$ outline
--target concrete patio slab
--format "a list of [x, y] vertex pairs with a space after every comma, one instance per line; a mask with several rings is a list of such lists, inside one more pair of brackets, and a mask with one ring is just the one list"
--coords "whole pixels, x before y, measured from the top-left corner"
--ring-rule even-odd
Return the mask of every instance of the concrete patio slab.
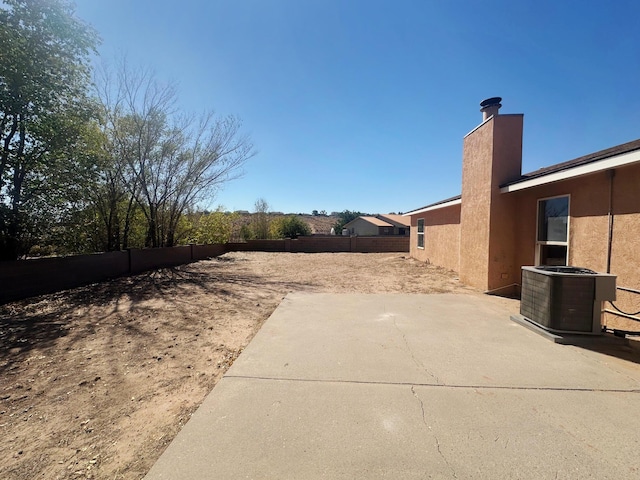
[[[370, 295], [300, 294], [288, 295], [229, 371], [226, 376], [262, 376], [270, 378], [285, 378], [448, 385], [517, 386], [572, 388], [640, 388], [640, 372], [635, 368], [625, 369], [624, 364], [614, 366], [615, 361], [571, 347], [560, 348], [510, 320], [510, 315], [498, 307], [488, 298], [452, 294], [434, 295], [406, 295], [400, 294]], [[601, 371], [608, 366], [606, 375]]]
[[510, 479], [569, 478], [628, 479], [640, 477], [640, 465], [636, 455], [640, 441], [640, 420], [634, 414], [640, 406], [640, 369], [639, 365], [575, 347], [557, 345], [516, 324], [489, 299], [465, 295], [358, 295], [292, 294], [285, 299], [147, 475], [145, 479], [219, 479], [474, 478]]

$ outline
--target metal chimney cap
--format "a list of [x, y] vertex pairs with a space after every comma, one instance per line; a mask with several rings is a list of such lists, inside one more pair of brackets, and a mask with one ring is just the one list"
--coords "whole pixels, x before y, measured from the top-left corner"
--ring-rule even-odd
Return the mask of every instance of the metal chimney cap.
[[484, 108], [490, 107], [495, 105], [496, 106], [500, 107], [501, 106], [500, 102], [502, 101], [502, 97], [492, 97], [482, 101], [480, 104], [481, 107]]

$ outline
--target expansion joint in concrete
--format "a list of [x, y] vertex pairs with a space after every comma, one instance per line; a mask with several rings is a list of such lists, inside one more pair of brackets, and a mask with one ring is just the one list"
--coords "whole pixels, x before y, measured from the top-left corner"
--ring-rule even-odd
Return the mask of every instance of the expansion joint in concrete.
[[225, 375], [223, 379], [238, 379], [283, 382], [308, 382], [312, 383], [341, 384], [382, 385], [402, 386], [453, 389], [484, 390], [536, 391], [557, 392], [580, 392], [603, 393], [617, 393], [640, 394], [640, 389], [587, 388], [579, 387], [552, 387], [530, 386], [516, 386], [465, 384], [429, 383], [411, 382], [374, 381], [364, 380], [329, 379], [311, 378], [301, 378], [266, 376], [238, 375]]

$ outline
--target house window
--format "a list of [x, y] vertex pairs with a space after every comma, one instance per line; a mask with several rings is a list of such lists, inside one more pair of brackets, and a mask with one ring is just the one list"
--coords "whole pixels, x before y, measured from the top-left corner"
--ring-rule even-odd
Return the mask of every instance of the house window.
[[424, 248], [424, 219], [418, 219], [417, 222], [417, 247], [420, 248]]
[[568, 255], [569, 211], [569, 196], [556, 197], [538, 200], [538, 217], [536, 251], [536, 265], [567, 265]]

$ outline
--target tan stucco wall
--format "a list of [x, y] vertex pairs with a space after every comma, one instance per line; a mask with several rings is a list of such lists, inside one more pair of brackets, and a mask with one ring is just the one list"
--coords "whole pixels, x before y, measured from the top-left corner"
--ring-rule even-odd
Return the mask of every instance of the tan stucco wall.
[[[569, 246], [569, 264], [588, 268], [601, 272], [607, 272], [608, 231], [609, 177], [608, 171], [594, 174], [576, 179], [559, 182], [506, 195], [514, 198], [517, 206], [517, 266], [535, 264], [537, 200], [560, 195], [570, 195]], [[611, 273], [618, 276], [617, 285], [640, 290], [640, 165], [617, 169], [613, 181], [613, 229], [611, 259]], [[620, 306], [626, 311], [640, 311], [640, 295], [618, 292]], [[605, 320], [616, 328], [640, 330], [640, 324], [607, 315]]]
[[[498, 289], [511, 286], [511, 291], [515, 291], [513, 285], [519, 283], [520, 277], [520, 269], [516, 262], [516, 256], [517, 248], [515, 226], [516, 220], [516, 202], [500, 193], [500, 185], [517, 179], [521, 176], [523, 115], [500, 115], [495, 117], [493, 166], [491, 196], [491, 208], [487, 289], [499, 293], [504, 293]], [[508, 293], [509, 289], [503, 292]]]
[[[569, 264], [604, 272], [607, 268], [609, 225], [609, 172], [602, 172], [507, 194], [500, 192], [500, 185], [520, 177], [523, 115], [498, 115], [485, 122], [465, 137], [463, 146], [462, 205], [411, 216], [410, 253], [412, 257], [458, 271], [462, 282], [483, 290], [495, 290], [521, 281], [521, 266], [535, 264], [538, 199], [570, 194], [569, 245]], [[616, 169], [613, 181], [613, 227], [610, 272], [618, 276], [618, 285], [640, 290], [640, 164]], [[640, 295], [620, 292], [616, 303], [625, 311], [640, 312]], [[640, 323], [606, 314], [605, 323], [614, 328], [640, 330]], [[425, 219], [425, 249], [417, 249], [417, 221], [420, 217]]]
[[465, 137], [463, 147], [463, 159], [460, 258], [460, 277], [463, 282], [483, 290], [494, 290], [517, 282], [519, 277], [516, 261], [515, 233], [514, 228], [515, 206], [514, 201], [501, 195], [499, 189], [500, 184], [518, 178], [521, 173], [521, 162], [523, 115], [498, 115], [488, 120]]
[[494, 123], [492, 119], [482, 125], [464, 139], [463, 148], [461, 227], [460, 232], [460, 278], [462, 282], [480, 288], [486, 288], [488, 271], [489, 229], [491, 186], [491, 158], [493, 154], [493, 137]]
[[[450, 270], [459, 271], [460, 249], [460, 204], [411, 216], [411, 226], [410, 253], [411, 257], [446, 268]], [[424, 248], [417, 248], [417, 222], [419, 218], [425, 219]]]
[[537, 200], [562, 195], [570, 195], [569, 244], [569, 264], [586, 267], [599, 271], [606, 271], [608, 223], [607, 211], [608, 201], [608, 179], [605, 172], [578, 179], [560, 182], [506, 195], [515, 198], [517, 207], [517, 240], [518, 246], [517, 261], [518, 265], [533, 265], [535, 261], [537, 218]]
[[[640, 165], [617, 170], [613, 182], [613, 210], [614, 214], [613, 225], [611, 267], [611, 273], [618, 275], [617, 281], [619, 286], [640, 290]], [[615, 304], [624, 311], [634, 313], [640, 311], [640, 295], [633, 293], [618, 291], [618, 298]], [[611, 315], [605, 315], [605, 323], [613, 328], [617, 328], [635, 331], [640, 331], [640, 323]]]

